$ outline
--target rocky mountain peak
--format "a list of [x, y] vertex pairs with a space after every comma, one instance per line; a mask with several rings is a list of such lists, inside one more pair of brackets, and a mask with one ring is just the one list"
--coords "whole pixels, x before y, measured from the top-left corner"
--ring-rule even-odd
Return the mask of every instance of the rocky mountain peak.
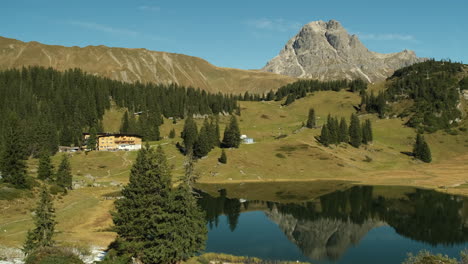
[[303, 26], [299, 33], [290, 40], [288, 42], [278, 56], [269, 61], [262, 70], [295, 77], [312, 78], [323, 80], [345, 79], [354, 79], [359, 78], [371, 82], [382, 80], [389, 76], [397, 69], [425, 60], [417, 57], [414, 52], [406, 50], [400, 53], [386, 54], [381, 54], [370, 51], [364, 46], [356, 35], [350, 35], [342, 25], [337, 20], [331, 20], [327, 22], [321, 21], [311, 22]]

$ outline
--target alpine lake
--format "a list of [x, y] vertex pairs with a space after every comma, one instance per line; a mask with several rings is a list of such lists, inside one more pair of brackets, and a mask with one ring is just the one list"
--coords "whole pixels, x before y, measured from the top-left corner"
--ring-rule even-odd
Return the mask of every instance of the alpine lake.
[[468, 197], [457, 196], [429, 190], [398, 186], [361, 186], [346, 182], [315, 181], [309, 182], [234, 183], [230, 184], [198, 184], [199, 204], [205, 212], [209, 232], [205, 251], [261, 258], [267, 260], [297, 261], [315, 263], [393, 263], [402, 263], [410, 253], [417, 254], [421, 249], [458, 258], [461, 251], [468, 247]]

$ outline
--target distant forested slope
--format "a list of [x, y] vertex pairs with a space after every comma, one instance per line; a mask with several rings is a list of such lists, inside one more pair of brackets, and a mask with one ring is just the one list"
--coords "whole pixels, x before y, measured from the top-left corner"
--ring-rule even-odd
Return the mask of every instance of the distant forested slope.
[[[88, 131], [92, 126], [99, 132], [103, 132], [101, 123], [105, 110], [109, 108], [112, 99], [120, 107], [127, 107], [131, 113], [140, 112], [159, 118], [147, 120], [159, 120], [161, 116], [183, 118], [189, 113], [194, 114], [205, 114], [230, 113], [237, 108], [236, 98], [228, 95], [214, 94], [192, 88], [181, 87], [176, 85], [164, 85], [133, 83], [126, 83], [87, 74], [78, 69], [68, 70], [62, 73], [51, 68], [33, 67], [20, 69], [0, 70], [0, 137], [3, 142], [7, 141], [13, 130], [21, 136], [24, 146], [25, 154], [34, 154], [43, 149], [47, 149], [52, 153], [57, 150], [58, 145], [80, 144], [82, 132]], [[155, 121], [154, 124], [145, 125], [160, 125]]]

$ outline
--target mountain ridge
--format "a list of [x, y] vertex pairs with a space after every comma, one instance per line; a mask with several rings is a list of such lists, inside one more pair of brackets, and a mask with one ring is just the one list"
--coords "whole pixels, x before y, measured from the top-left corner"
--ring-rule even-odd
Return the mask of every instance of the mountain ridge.
[[175, 83], [184, 86], [190, 86], [212, 92], [235, 93], [242, 93], [246, 91], [257, 93], [263, 93], [296, 80], [296, 78], [254, 70], [246, 70], [220, 67], [216, 66], [201, 58], [183, 54], [149, 50], [144, 48], [131, 48], [109, 47], [102, 45], [81, 47], [75, 46], [69, 47], [58, 45], [47, 45], [36, 41], [26, 42], [0, 36], [0, 69], [15, 68], [20, 68], [24, 66], [36, 66], [51, 67], [61, 71], [73, 68], [80, 68], [88, 73], [126, 82], [148, 82], [168, 84]]
[[417, 57], [414, 51], [404, 50], [401, 52], [384, 54], [371, 51], [364, 46], [360, 41], [357, 35], [350, 35], [342, 25], [337, 20], [331, 20], [327, 22], [321, 21], [314, 21], [304, 25], [300, 31], [294, 37], [289, 40], [279, 54], [268, 62], [262, 69], [263, 71], [276, 73], [299, 78], [310, 78], [322, 80], [336, 80], [345, 78], [350, 80], [358, 78], [366, 80], [370, 83], [383, 80], [390, 76], [397, 69], [419, 62], [425, 61], [426, 59]]

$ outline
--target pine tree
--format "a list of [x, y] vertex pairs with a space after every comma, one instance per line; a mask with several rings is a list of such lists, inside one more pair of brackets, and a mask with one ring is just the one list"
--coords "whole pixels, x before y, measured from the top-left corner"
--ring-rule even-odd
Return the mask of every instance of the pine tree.
[[89, 136], [87, 140], [87, 148], [90, 150], [96, 150], [98, 142], [98, 139], [96, 130], [93, 126], [90, 130], [90, 132]]
[[239, 146], [241, 141], [240, 136], [240, 131], [237, 120], [235, 116], [232, 116], [229, 123], [224, 132], [223, 142], [222, 143], [223, 147], [228, 148], [233, 148], [231, 147], [238, 148]]
[[215, 121], [215, 128], [214, 137], [213, 142], [214, 140], [214, 146], [220, 146], [220, 141], [221, 143], [220, 137], [220, 133], [219, 120], [218, 116], [216, 116]]
[[195, 143], [193, 149], [193, 154], [197, 157], [201, 158], [207, 155], [211, 149], [211, 141], [209, 133], [209, 125], [206, 121], [205, 123], [200, 130], [197, 141]]
[[227, 163], [227, 156], [224, 149], [222, 149], [222, 151], [221, 155], [218, 159], [219, 162], [225, 164]]
[[67, 155], [63, 155], [62, 158], [61, 162], [58, 168], [56, 175], [56, 184], [61, 187], [65, 189], [72, 189], [72, 181], [71, 166]]
[[41, 248], [54, 246], [53, 236], [55, 231], [55, 216], [52, 198], [48, 192], [47, 187], [43, 186], [41, 191], [40, 198], [37, 208], [35, 210], [34, 220], [35, 224], [35, 228], [28, 231], [27, 238], [24, 245], [23, 250], [26, 254], [30, 254], [35, 250]]
[[418, 133], [416, 137], [416, 140], [413, 149], [413, 154], [416, 158], [421, 160], [429, 164], [432, 160], [431, 152], [429, 147], [427, 143], [422, 135]]
[[331, 115], [328, 115], [327, 122], [328, 131], [329, 137], [329, 144], [338, 144], [339, 142], [339, 126], [338, 122], [336, 118], [331, 117]]
[[174, 128], [172, 129], [171, 130], [168, 137], [172, 139], [175, 138], [176, 133]]
[[[210, 117], [210, 121], [208, 123], [208, 119], [205, 119], [204, 126], [208, 127], [207, 128], [209, 142], [210, 150], [219, 145], [219, 138], [217, 142], [217, 138], [216, 133], [216, 125], [215, 121], [213, 117]], [[206, 121], [206, 125], [205, 123]]]
[[198, 129], [196, 124], [191, 115], [189, 115], [185, 121], [183, 130], [181, 134], [186, 151], [193, 150], [193, 147], [198, 137]]
[[425, 140], [423, 138], [423, 143], [421, 147], [421, 152], [420, 157], [421, 155], [421, 159], [423, 162], [430, 163], [432, 161], [432, 157], [431, 152], [429, 146]]
[[0, 156], [0, 169], [3, 181], [11, 184], [18, 188], [28, 188], [26, 177], [27, 177], [26, 168], [26, 159], [24, 139], [18, 117], [14, 114], [9, 114], [7, 118], [5, 129], [6, 133], [3, 139], [3, 150]]
[[[119, 249], [134, 256], [144, 263], [162, 263], [161, 254], [167, 253], [166, 245], [164, 239], [170, 239], [171, 223], [167, 221], [172, 216], [167, 214], [170, 203], [170, 197], [171, 179], [170, 170], [163, 152], [159, 147], [157, 152], [144, 146], [138, 153], [137, 158], [131, 170], [129, 182], [122, 191], [123, 198], [116, 201], [115, 206], [116, 210], [113, 214], [113, 220], [118, 237]], [[160, 247], [160, 253], [155, 257], [151, 251]], [[155, 259], [149, 261], [150, 256]]]
[[207, 237], [207, 231], [205, 218], [205, 214], [198, 205], [194, 193], [193, 186], [199, 176], [195, 172], [193, 156], [188, 155], [185, 165], [185, 174], [180, 184], [173, 193], [172, 198], [175, 201], [172, 203], [171, 213], [176, 215], [176, 220], [173, 224], [173, 228], [172, 235], [176, 241], [170, 241], [174, 244], [171, 249], [175, 252], [170, 258], [165, 260], [165, 263], [178, 263], [181, 261], [185, 261], [197, 253], [205, 248], [205, 244]]
[[51, 180], [53, 175], [53, 167], [49, 154], [45, 151], [44, 150], [40, 157], [39, 161], [38, 172], [38, 178], [42, 180]]
[[189, 258], [202, 249], [206, 238], [206, 229], [203, 214], [197, 206], [190, 190], [189, 184], [185, 180], [175, 192], [171, 192], [171, 172], [162, 148], [158, 146], [157, 150], [145, 148], [139, 151], [136, 161], [132, 167], [129, 182], [122, 191], [123, 198], [115, 202], [116, 211], [112, 214], [118, 238], [119, 249], [125, 253], [130, 254], [142, 263], [178, 263]]
[[362, 143], [364, 144], [368, 144], [369, 141], [370, 143], [373, 139], [371, 124], [370, 120], [368, 118], [362, 126]]
[[343, 118], [341, 118], [339, 132], [339, 141], [341, 142], [348, 143], [349, 141], [349, 135], [348, 126], [346, 122], [346, 120], [343, 116]]
[[309, 111], [308, 118], [306, 126], [308, 128], [314, 128], [316, 126], [316, 122], [315, 111], [313, 108], [310, 108]]
[[320, 142], [325, 146], [329, 146], [330, 142], [330, 136], [329, 132], [328, 127], [327, 125], [323, 125], [322, 128], [320, 138]]
[[291, 104], [295, 101], [296, 97], [295, 94], [289, 94], [284, 104], [286, 106], [290, 105]]
[[421, 159], [422, 147], [422, 140], [423, 142], [422, 136], [419, 132], [416, 136], [415, 144], [413, 146], [413, 154], [415, 158], [420, 159]]
[[274, 90], [270, 90], [266, 97], [266, 101], [270, 101], [274, 100], [275, 94], [273, 91]]
[[358, 148], [361, 144], [362, 140], [362, 132], [359, 119], [354, 113], [351, 116], [350, 126], [349, 128], [350, 144], [354, 147]]

